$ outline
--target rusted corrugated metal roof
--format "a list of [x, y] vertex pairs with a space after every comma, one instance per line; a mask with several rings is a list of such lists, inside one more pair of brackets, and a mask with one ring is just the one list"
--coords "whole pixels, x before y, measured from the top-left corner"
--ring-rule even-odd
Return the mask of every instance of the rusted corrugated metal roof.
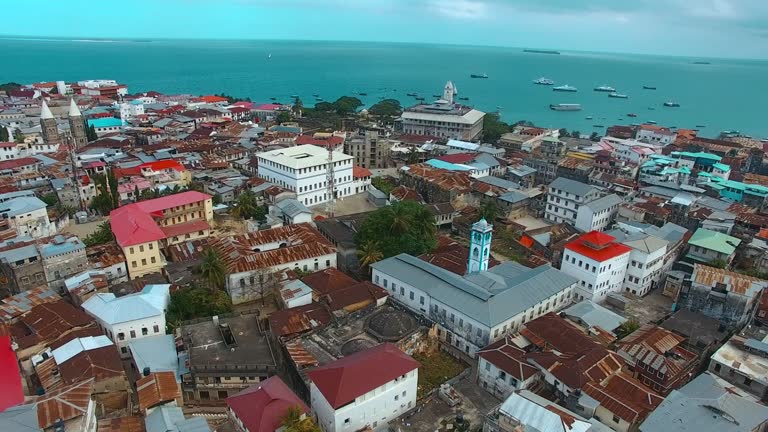
[[302, 346], [300, 341], [295, 341], [290, 343], [286, 344], [286, 349], [293, 362], [294, 362], [300, 370], [307, 367], [315, 367], [319, 365], [319, 361]]
[[41, 429], [46, 429], [52, 426], [57, 419], [61, 419], [65, 421], [84, 415], [87, 411], [93, 389], [94, 383], [94, 379], [89, 379], [60, 389], [34, 399], [31, 403], [36, 405], [38, 422]]
[[603, 383], [589, 383], [584, 387], [583, 391], [596, 400], [608, 411], [631, 424], [635, 424], [641, 421], [662, 402], [663, 398], [644, 386], [637, 380], [628, 376], [623, 373], [619, 373]]
[[98, 432], [145, 432], [145, 427], [143, 418], [136, 416], [125, 416], [127, 417], [122, 417], [107, 419], [102, 419], [98, 421], [98, 426], [97, 428]]
[[0, 305], [0, 319], [7, 322], [23, 314], [28, 312], [34, 307], [41, 304], [61, 300], [61, 297], [52, 289], [47, 286], [41, 286], [23, 292], [19, 294], [4, 299]]
[[172, 401], [181, 398], [181, 389], [175, 378], [175, 373], [170, 371], [152, 373], [139, 379], [136, 384], [140, 409], [145, 412], [150, 408], [163, 403]]
[[715, 287], [718, 282], [727, 286], [728, 291], [744, 295], [752, 287], [753, 283], [758, 282], [768, 283], [760, 279], [742, 274], [703, 265], [697, 264], [696, 263], [692, 277], [693, 282], [699, 284], [711, 287]]

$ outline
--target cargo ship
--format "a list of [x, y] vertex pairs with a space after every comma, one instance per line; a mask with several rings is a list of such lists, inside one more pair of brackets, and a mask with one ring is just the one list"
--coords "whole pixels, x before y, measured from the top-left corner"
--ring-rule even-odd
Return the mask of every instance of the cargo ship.
[[551, 110], [560, 111], [580, 111], [583, 107], [579, 104], [550, 104], [550, 106], [549, 106]]

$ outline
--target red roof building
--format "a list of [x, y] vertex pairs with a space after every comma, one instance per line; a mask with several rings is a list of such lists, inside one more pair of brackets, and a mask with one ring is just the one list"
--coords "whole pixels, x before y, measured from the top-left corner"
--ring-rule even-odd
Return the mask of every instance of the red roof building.
[[446, 162], [457, 164], [465, 164], [473, 161], [478, 155], [474, 153], [457, 153], [455, 154], [451, 154], [437, 157], [436, 159]]
[[223, 97], [212, 95], [205, 95], [207, 96], [202, 96], [193, 100], [196, 102], [202, 102], [211, 104], [218, 103], [227, 103], [228, 99]]
[[592, 259], [599, 262], [606, 261], [616, 257], [630, 252], [631, 248], [622, 244], [615, 242], [616, 238], [602, 232], [592, 231], [565, 245], [565, 248]]
[[335, 135], [325, 138], [315, 138], [314, 136], [306, 135], [300, 135], [296, 137], [295, 143], [297, 146], [300, 145], [310, 144], [322, 147], [331, 147], [335, 148], [343, 144], [343, 138]]
[[363, 395], [392, 381], [398, 380], [413, 371], [417, 371], [419, 363], [403, 352], [395, 345], [391, 343], [385, 343], [343, 358], [307, 372], [313, 389], [317, 389], [324, 399], [334, 410], [343, 407]]
[[279, 377], [273, 376], [268, 379], [250, 387], [233, 396], [227, 397], [226, 402], [228, 409], [228, 414], [235, 424], [242, 425], [244, 430], [251, 432], [274, 432], [282, 427], [282, 419], [290, 408], [296, 408], [304, 415], [309, 414], [310, 410], [291, 390]]
[[356, 179], [361, 179], [368, 178], [372, 176], [372, 172], [369, 169], [361, 167], [354, 165], [353, 168], [353, 177]]
[[623, 287], [630, 255], [632, 249], [624, 244], [615, 242], [615, 238], [607, 234], [596, 231], [591, 231], [566, 244], [563, 251], [560, 270], [580, 280], [575, 292], [578, 301], [585, 299], [601, 303], [610, 293], [619, 292]]
[[1, 412], [12, 406], [22, 403], [24, 400], [24, 394], [22, 386], [22, 379], [16, 355], [12, 345], [11, 337], [6, 326], [0, 322], [0, 382], [2, 382], [2, 391], [0, 391], [0, 412]]

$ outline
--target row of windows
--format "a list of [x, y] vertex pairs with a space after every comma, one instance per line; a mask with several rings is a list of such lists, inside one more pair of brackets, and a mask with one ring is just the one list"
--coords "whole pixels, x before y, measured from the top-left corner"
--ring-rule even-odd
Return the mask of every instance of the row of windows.
[[[148, 245], [148, 249], [151, 250], [155, 249], [154, 248], [154, 244], [153, 243], [149, 243]], [[135, 252], [134, 246], [129, 248], [129, 253], [132, 254], [136, 253]], [[139, 245], [139, 252], [144, 252], [145, 248], [144, 249], [144, 245]]]
[[[153, 257], [150, 257], [150, 262], [154, 265], [157, 261], [155, 256], [151, 256]], [[146, 266], [147, 264], [147, 260], [148, 259], [145, 258], [141, 259], [141, 264], [142, 266]], [[137, 261], [132, 261], [132, 268], [136, 268], [137, 266]]]
[[[122, 341], [126, 339], [126, 336], [124, 332], [118, 332], [117, 335], [118, 341]], [[141, 331], [142, 336], [148, 336], [149, 332], [148, 328], [142, 326]], [[135, 330], [130, 330], [129, 333], [130, 338], [133, 339], [137, 337]], [[159, 325], [154, 325], [152, 330], [156, 334], [160, 332]], [[112, 337], [111, 331], [109, 331], [109, 336]]]

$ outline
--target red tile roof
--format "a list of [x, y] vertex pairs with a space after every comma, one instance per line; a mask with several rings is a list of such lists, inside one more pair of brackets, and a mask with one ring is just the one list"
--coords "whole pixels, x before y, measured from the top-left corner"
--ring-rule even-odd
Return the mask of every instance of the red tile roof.
[[603, 262], [622, 255], [627, 254], [631, 251], [630, 247], [619, 243], [615, 243], [615, 238], [607, 234], [595, 230], [581, 236], [575, 240], [565, 245], [565, 248], [599, 262]]
[[436, 159], [446, 162], [457, 164], [464, 164], [472, 161], [478, 156], [474, 153], [457, 153], [455, 154], [451, 154], [438, 157]]
[[0, 391], [0, 412], [10, 407], [18, 404], [24, 401], [24, 395], [18, 361], [14, 350], [11, 345], [11, 338], [5, 325], [0, 322], [0, 382], [2, 382], [2, 391]]
[[252, 108], [253, 110], [258, 111], [274, 111], [279, 109], [283, 107], [282, 105], [278, 104], [262, 104]]
[[209, 199], [212, 199], [212, 196], [201, 192], [193, 191], [188, 191], [155, 199], [140, 202], [133, 204], [142, 210], [148, 213], [151, 213], [176, 207], [195, 203]]
[[538, 373], [538, 369], [532, 365], [528, 363], [525, 357], [526, 352], [513, 344], [510, 337], [505, 337], [484, 348], [478, 352], [479, 357], [484, 359], [498, 368], [520, 381], [523, 381]]
[[315, 138], [310, 135], [300, 135], [296, 137], [295, 144], [298, 145], [302, 145], [309, 144], [324, 147], [335, 147], [341, 145], [343, 142], [343, 138], [338, 136], [331, 136], [327, 138]]
[[589, 383], [582, 389], [585, 393], [599, 402], [601, 406], [610, 412], [631, 424], [640, 422], [663, 401], [663, 398], [652, 391], [635, 379], [628, 376], [623, 373], [620, 373], [601, 383]]
[[281, 428], [282, 420], [289, 408], [296, 407], [303, 413], [309, 414], [309, 408], [290, 389], [279, 377], [273, 376], [266, 380], [250, 387], [233, 396], [226, 398], [226, 404], [242, 422], [246, 429], [251, 432], [273, 432]]
[[206, 220], [197, 220], [169, 226], [164, 226], [160, 227], [167, 239], [168, 238], [174, 237], [196, 232], [210, 230], [210, 226]]
[[414, 189], [403, 185], [401, 185], [394, 188], [390, 193], [392, 197], [400, 201], [412, 201], [423, 204], [424, 200], [420, 193]]
[[419, 367], [419, 363], [399, 349], [395, 344], [385, 343], [374, 347], [342, 358], [308, 372], [309, 378], [333, 408], [337, 409], [353, 401], [358, 397]]
[[313, 290], [313, 297], [318, 297], [329, 293], [333, 291], [349, 287], [358, 283], [355, 279], [335, 268], [329, 268], [327, 269], [318, 271], [305, 276], [301, 280]]
[[355, 165], [354, 167], [353, 165], [353, 174], [354, 178], [361, 178], [370, 177], [372, 176], [372, 172], [368, 169]]
[[172, 169], [178, 171], [184, 171], [186, 170], [182, 164], [175, 160], [170, 159], [166, 160], [161, 160], [157, 161], [149, 162], [139, 165], [139, 169], [149, 168], [154, 171], [159, 171], [167, 169]]
[[216, 103], [227, 102], [228, 100], [229, 99], [223, 97], [212, 95], [204, 95], [194, 100], [207, 103]]
[[0, 161], [0, 170], [5, 170], [10, 169], [39, 164], [43, 163], [38, 159], [29, 157]]

